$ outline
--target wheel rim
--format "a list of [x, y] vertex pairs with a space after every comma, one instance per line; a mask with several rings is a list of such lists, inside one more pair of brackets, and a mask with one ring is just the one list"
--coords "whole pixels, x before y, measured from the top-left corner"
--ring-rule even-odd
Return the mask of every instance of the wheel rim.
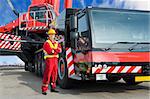
[[62, 80], [63, 79], [65, 75], [65, 70], [66, 72], [65, 68], [66, 70], [65, 66], [65, 62], [63, 58], [61, 58], [59, 59], [58, 72], [59, 78]]

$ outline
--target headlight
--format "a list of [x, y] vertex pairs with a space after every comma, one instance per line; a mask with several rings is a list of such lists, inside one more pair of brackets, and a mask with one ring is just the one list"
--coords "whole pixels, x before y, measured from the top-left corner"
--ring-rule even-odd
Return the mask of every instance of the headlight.
[[105, 64], [102, 66], [106, 69], [108, 66]]

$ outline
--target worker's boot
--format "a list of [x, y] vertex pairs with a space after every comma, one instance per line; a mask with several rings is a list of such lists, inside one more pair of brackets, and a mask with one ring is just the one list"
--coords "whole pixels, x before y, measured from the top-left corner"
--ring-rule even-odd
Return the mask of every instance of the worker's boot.
[[42, 88], [42, 93], [43, 95], [47, 95], [47, 93], [48, 87], [46, 86], [42, 86], [41, 90]]
[[47, 92], [42, 92], [43, 95], [47, 95]]
[[56, 83], [51, 83], [51, 92], [58, 92], [60, 91], [56, 90]]

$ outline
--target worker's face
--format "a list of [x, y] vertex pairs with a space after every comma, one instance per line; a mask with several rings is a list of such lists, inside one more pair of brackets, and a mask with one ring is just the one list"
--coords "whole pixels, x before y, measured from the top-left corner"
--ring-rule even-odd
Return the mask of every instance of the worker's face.
[[53, 39], [54, 41], [55, 35], [49, 35], [49, 37], [52, 41]]

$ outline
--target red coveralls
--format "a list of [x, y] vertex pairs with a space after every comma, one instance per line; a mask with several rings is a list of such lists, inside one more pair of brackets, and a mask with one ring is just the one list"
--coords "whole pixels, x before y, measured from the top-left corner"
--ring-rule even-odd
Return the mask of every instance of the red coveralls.
[[46, 92], [48, 90], [48, 86], [50, 82], [52, 89], [55, 89], [56, 87], [57, 74], [58, 70], [58, 53], [62, 52], [61, 51], [61, 47], [60, 44], [54, 41], [53, 43], [51, 40], [48, 40], [44, 43], [43, 48], [45, 54], [44, 58], [46, 63], [46, 67], [44, 72], [43, 81], [42, 80], [43, 84], [42, 87], [42, 92]]

